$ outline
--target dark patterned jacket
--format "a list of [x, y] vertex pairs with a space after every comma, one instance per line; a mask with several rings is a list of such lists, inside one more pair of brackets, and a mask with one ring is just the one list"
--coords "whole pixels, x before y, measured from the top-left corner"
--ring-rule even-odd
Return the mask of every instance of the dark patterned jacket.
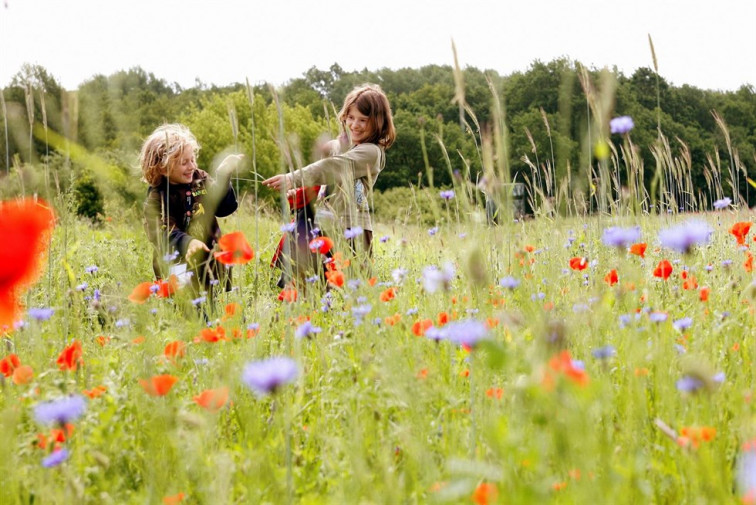
[[[230, 183], [225, 187], [219, 187], [205, 171], [197, 169], [190, 184], [169, 184], [165, 178], [161, 186], [149, 188], [144, 207], [145, 227], [149, 240], [154, 245], [153, 258], [153, 268], [157, 278], [166, 278], [169, 263], [184, 262], [189, 243], [195, 238], [203, 241], [211, 250], [222, 234], [216, 217], [225, 217], [233, 213], [238, 207], [235, 193]], [[221, 270], [211, 255], [197, 253], [197, 261], [201, 268], [194, 268], [195, 274], [194, 284], [208, 286], [210, 281], [219, 277]], [[173, 257], [168, 261], [164, 260], [166, 256]]]

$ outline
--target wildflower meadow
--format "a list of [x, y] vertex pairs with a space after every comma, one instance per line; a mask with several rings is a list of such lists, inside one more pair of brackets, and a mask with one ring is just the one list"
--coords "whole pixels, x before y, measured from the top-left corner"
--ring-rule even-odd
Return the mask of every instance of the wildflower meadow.
[[[224, 235], [213, 255], [226, 266], [233, 288], [193, 293], [178, 275], [154, 281], [151, 246], [144, 231], [139, 204], [105, 216], [98, 224], [78, 216], [66, 191], [32, 194], [24, 191], [0, 203], [0, 326], [4, 327], [0, 352], [1, 504], [173, 504], [470, 503], [479, 505], [550, 503], [756, 503], [755, 343], [756, 285], [753, 275], [753, 213], [736, 188], [715, 177], [707, 188], [694, 188], [659, 130], [653, 146], [636, 146], [632, 140], [638, 126], [585, 81], [592, 133], [582, 140], [589, 157], [582, 194], [539, 164], [526, 182], [530, 213], [515, 212], [503, 105], [493, 102], [492, 128], [475, 131], [482, 178], [452, 175], [450, 185], [413, 192], [402, 218], [376, 221], [372, 260], [352, 257], [347, 244], [363, 230], [312, 239], [310, 251], [330, 255], [324, 275], [309, 273], [281, 288], [270, 262], [290, 219], [287, 207], [255, 200], [249, 191], [236, 214], [220, 220]], [[638, 149], [653, 149], [659, 166], [643, 167]], [[247, 153], [249, 165], [238, 177], [256, 181], [254, 153]], [[420, 204], [433, 219], [431, 224], [413, 218]]]

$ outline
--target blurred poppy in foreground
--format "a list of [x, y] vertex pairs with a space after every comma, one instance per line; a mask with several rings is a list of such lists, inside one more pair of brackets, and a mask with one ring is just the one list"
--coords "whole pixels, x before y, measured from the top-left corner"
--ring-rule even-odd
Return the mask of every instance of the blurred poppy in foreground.
[[21, 291], [38, 278], [41, 264], [40, 258], [47, 248], [49, 235], [53, 228], [55, 219], [53, 211], [44, 201], [31, 199], [0, 202], [0, 233], [7, 246], [0, 249], [0, 327], [4, 326], [11, 327], [20, 310], [19, 297]]
[[574, 257], [569, 260], [569, 265], [571, 269], [576, 270], [583, 270], [587, 268], [588, 264], [587, 258], [581, 257]]
[[752, 223], [750, 222], [737, 222], [730, 228], [729, 232], [735, 237], [738, 244], [743, 246], [745, 243], [745, 238], [748, 234]]
[[239, 264], [245, 264], [254, 258], [254, 252], [241, 231], [237, 231], [223, 235], [218, 242], [221, 252], [214, 253], [214, 256], [217, 261], [226, 265]]
[[629, 249], [629, 253], [642, 257], [640, 258], [644, 258], [647, 247], [647, 243], [636, 243], [632, 245], [631, 245]]
[[227, 403], [229, 395], [229, 387], [223, 387], [216, 389], [209, 389], [204, 391], [198, 395], [193, 397], [194, 402], [206, 410], [211, 412], [215, 412], [222, 408]]
[[80, 341], [74, 340], [71, 345], [67, 346], [59, 355], [56, 362], [61, 370], [65, 370], [76, 371], [78, 366], [83, 365], [83, 358], [82, 360], [83, 353], [81, 343]]

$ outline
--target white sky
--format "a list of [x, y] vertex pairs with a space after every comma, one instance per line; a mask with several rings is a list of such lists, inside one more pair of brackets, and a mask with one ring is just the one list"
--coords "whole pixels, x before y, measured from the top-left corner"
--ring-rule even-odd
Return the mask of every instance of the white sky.
[[453, 64], [451, 40], [456, 44], [460, 65], [495, 70], [503, 75], [526, 70], [535, 59], [547, 62], [562, 55], [594, 67], [616, 66], [628, 76], [641, 66], [653, 66], [647, 35], [652, 37], [662, 77], [674, 85], [690, 84], [703, 89], [734, 90], [746, 83], [756, 86], [756, 0], [383, 0], [377, 1], [255, 0], [0, 0], [0, 86], [6, 86], [24, 62], [42, 65], [69, 90], [93, 76], [139, 66], [158, 77], [191, 88], [197, 78], [207, 84], [226, 85], [248, 79], [253, 84], [265, 81], [279, 85], [300, 76], [313, 65], [324, 70], [336, 61], [344, 70], [416, 68], [429, 64]]

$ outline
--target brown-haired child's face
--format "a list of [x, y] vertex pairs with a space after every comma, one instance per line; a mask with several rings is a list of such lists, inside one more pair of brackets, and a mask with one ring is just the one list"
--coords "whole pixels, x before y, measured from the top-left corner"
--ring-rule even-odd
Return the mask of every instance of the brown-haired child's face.
[[175, 184], [187, 184], [191, 183], [194, 172], [197, 168], [195, 154], [191, 145], [185, 145], [180, 155], [169, 164], [166, 175], [170, 183]]
[[369, 119], [369, 117], [361, 113], [355, 105], [351, 105], [348, 110], [346, 117], [346, 126], [351, 135], [351, 139], [354, 144], [359, 144], [363, 142], [372, 135], [372, 124]]

